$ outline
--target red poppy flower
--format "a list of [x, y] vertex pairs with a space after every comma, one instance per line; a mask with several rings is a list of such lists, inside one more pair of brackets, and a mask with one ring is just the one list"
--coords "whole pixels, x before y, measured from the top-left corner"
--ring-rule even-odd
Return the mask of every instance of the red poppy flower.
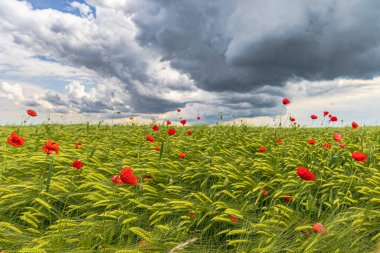
[[264, 196], [267, 196], [268, 195], [268, 191], [264, 189], [261, 189], [262, 192]]
[[178, 107], [177, 112], [181, 112], [181, 109], [179, 108]]
[[152, 129], [155, 131], [158, 131], [159, 129], [160, 128], [156, 125], [154, 125]]
[[355, 122], [351, 122], [353, 123], [351, 124], [353, 129], [357, 129], [359, 125]]
[[321, 223], [317, 223], [313, 225], [313, 229], [317, 234], [318, 232], [321, 233], [322, 235], [326, 234], [327, 231], [326, 230], [322, 224]]
[[338, 120], [336, 116], [331, 116], [330, 119], [331, 122], [336, 122]]
[[323, 144], [323, 148], [326, 149], [330, 149], [331, 148], [331, 144], [326, 142]]
[[152, 143], [154, 143], [155, 140], [154, 137], [150, 136], [152, 135], [147, 135], [146, 138], [146, 140]]
[[314, 120], [318, 118], [318, 116], [316, 115], [312, 115], [310, 116], [312, 120]]
[[28, 109], [27, 111], [26, 109], [27, 114], [31, 116], [32, 117], [36, 117], [37, 116], [37, 112], [36, 111], [32, 109]]
[[179, 122], [183, 125], [185, 125], [187, 122], [187, 120], [184, 119]]
[[112, 178], [112, 182], [113, 181], [115, 185], [120, 186], [124, 183], [122, 182], [120, 176], [116, 175], [115, 174]]
[[179, 153], [180, 158], [185, 158], [186, 154], [184, 153]]
[[195, 214], [193, 213], [191, 213], [188, 215], [191, 220], [194, 220], [195, 218]]
[[166, 125], [171, 125], [173, 123], [169, 120], [167, 120], [166, 123]]
[[168, 134], [171, 136], [175, 134], [176, 133], [175, 129], [171, 128], [168, 130]]
[[355, 151], [357, 152], [353, 152], [351, 156], [353, 156], [351, 157], [357, 161], [361, 162], [365, 162], [367, 160], [368, 156], [367, 156], [363, 153], [359, 151]]
[[296, 119], [292, 117], [290, 117], [290, 121], [293, 122], [295, 122]]
[[77, 149], [83, 145], [82, 143], [78, 141], [76, 144], [76, 149]]
[[136, 176], [134, 174], [131, 168], [129, 167], [125, 167], [120, 173], [120, 179], [125, 183], [131, 185], [138, 185], [138, 181]]
[[341, 144], [340, 142], [339, 147], [344, 148], [346, 147], [346, 144], [342, 143]]
[[328, 111], [324, 111], [323, 113], [324, 117], [328, 115], [330, 113]]
[[308, 140], [308, 143], [311, 145], [313, 145], [317, 142], [315, 140], [311, 139], [312, 140]]
[[285, 106], [286, 105], [290, 103], [290, 100], [287, 98], [283, 98], [282, 102]]
[[55, 142], [51, 141], [53, 140], [48, 140], [42, 148], [43, 151], [48, 154], [48, 155], [53, 153], [54, 151], [57, 154], [59, 154], [59, 144]]
[[293, 200], [291, 196], [292, 195], [286, 194], [285, 195], [283, 199], [288, 202], [291, 202]]
[[238, 223], [238, 218], [232, 215], [229, 215], [230, 220], [234, 223]]
[[8, 144], [12, 145], [13, 146], [18, 148], [23, 146], [23, 145], [25, 141], [25, 139], [18, 136], [18, 134], [14, 132], [12, 132], [11, 135], [11, 137], [7, 139]]
[[156, 146], [155, 149], [156, 151], [160, 151], [162, 149], [158, 146]]
[[265, 153], [266, 151], [265, 147], [259, 147], [258, 151], [262, 153]]
[[142, 179], [144, 180], [144, 181], [152, 178], [152, 176], [146, 175], [144, 176], [143, 177]]
[[82, 166], [83, 168], [83, 163], [81, 161], [77, 160], [75, 160], [72, 164], [73, 167], [79, 170]]
[[276, 139], [277, 144], [278, 143], [282, 143], [282, 140], [280, 139]]
[[188, 135], [192, 135], [192, 131], [188, 131], [187, 133]]
[[197, 116], [197, 120], [200, 120], [202, 118], [199, 116]]
[[315, 181], [316, 178], [314, 174], [310, 171], [304, 167], [303, 166], [299, 166], [301, 167], [298, 167], [297, 171], [297, 175], [301, 178], [307, 181]]
[[342, 140], [342, 135], [339, 133], [335, 133], [333, 137], [336, 142], [341, 142]]

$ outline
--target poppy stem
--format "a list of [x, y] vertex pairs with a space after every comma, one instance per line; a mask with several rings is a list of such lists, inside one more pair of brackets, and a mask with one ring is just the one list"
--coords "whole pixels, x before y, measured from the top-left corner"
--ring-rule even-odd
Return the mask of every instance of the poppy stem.
[[54, 157], [52, 156], [49, 166], [49, 171], [47, 180], [46, 185], [46, 192], [50, 191], [49, 190], [50, 182], [52, 176], [53, 170], [53, 165]]
[[283, 110], [285, 106], [282, 106], [281, 109], [280, 113], [279, 118], [278, 126], [281, 127], [282, 117]]
[[162, 141], [161, 146], [159, 157], [159, 162], [162, 158], [164, 146], [164, 141], [163, 143]]

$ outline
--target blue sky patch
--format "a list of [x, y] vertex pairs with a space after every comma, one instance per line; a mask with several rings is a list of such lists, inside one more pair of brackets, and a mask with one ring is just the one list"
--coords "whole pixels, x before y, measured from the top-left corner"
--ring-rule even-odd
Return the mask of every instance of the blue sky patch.
[[[53, 9], [58, 10], [62, 12], [69, 13], [79, 16], [80, 16], [80, 13], [78, 9], [73, 9], [70, 5], [70, 3], [75, 1], [63, 0], [28, 0], [28, 2], [32, 5], [34, 9]], [[76, 0], [75, 2], [83, 3], [88, 5], [85, 0]], [[91, 10], [95, 17], [95, 9], [94, 7], [89, 5]]]

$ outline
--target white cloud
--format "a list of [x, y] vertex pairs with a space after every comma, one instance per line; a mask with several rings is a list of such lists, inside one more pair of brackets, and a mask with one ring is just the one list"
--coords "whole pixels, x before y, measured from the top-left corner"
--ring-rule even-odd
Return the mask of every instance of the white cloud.
[[[294, 102], [287, 108], [303, 122], [308, 122], [309, 114], [331, 108], [342, 118], [349, 119], [361, 115], [370, 121], [378, 114], [370, 105], [379, 105], [375, 97], [379, 95], [379, 78], [362, 81], [359, 77], [368, 75], [377, 59], [379, 48], [374, 46], [379, 41], [364, 29], [363, 43], [347, 35], [347, 23], [356, 29], [360, 27], [347, 16], [355, 17], [362, 26], [370, 19], [356, 11], [356, 5], [339, 1], [332, 7], [332, 1], [326, 0], [311, 4], [300, 0], [267, 2], [257, 1], [221, 1], [219, 5], [208, 1], [152, 2], [141, 0], [125, 0], [115, 1], [87, 0], [86, 4], [75, 1], [70, 2], [70, 8], [79, 10], [80, 16], [51, 9], [36, 10], [25, 1], [8, 0], [0, 5], [0, 47], [1, 101], [25, 106], [34, 105], [45, 112], [90, 115], [98, 112], [101, 117], [108, 117], [115, 111], [156, 115], [161, 119], [179, 117], [175, 110], [178, 106], [183, 108], [182, 117], [192, 119], [199, 114], [213, 121], [219, 112], [232, 117], [272, 116], [279, 113], [281, 96], [290, 96]], [[341, 40], [331, 34], [344, 35], [348, 48], [358, 46], [359, 51], [339, 64], [335, 64], [337, 58], [347, 54], [338, 46]], [[353, 67], [346, 62], [357, 63], [361, 66], [369, 66], [368, 73], [362, 69], [348, 73], [359, 76], [357, 79], [333, 79]], [[286, 87], [283, 81], [297, 75], [333, 81], [289, 81]], [[322, 52], [324, 68], [319, 69], [317, 50]], [[318, 43], [314, 35], [322, 34], [325, 43]], [[372, 50], [374, 58], [366, 58], [368, 50]], [[368, 11], [369, 4], [359, 10]], [[288, 57], [291, 52], [295, 53], [294, 58]], [[96, 16], [92, 11], [91, 4], [96, 10]], [[337, 57], [329, 59], [333, 52]], [[37, 87], [32, 92], [28, 87]], [[371, 11], [367, 17], [374, 17]], [[297, 56], [299, 48], [303, 53]], [[252, 2], [256, 8], [252, 12]], [[293, 12], [289, 17], [289, 7]], [[368, 108], [364, 113], [361, 108]], [[280, 61], [275, 60], [281, 55]]]
[[78, 9], [80, 11], [81, 15], [85, 17], [90, 19], [94, 19], [94, 16], [91, 9], [87, 4], [81, 3], [74, 1], [69, 3], [72, 8], [74, 9]]

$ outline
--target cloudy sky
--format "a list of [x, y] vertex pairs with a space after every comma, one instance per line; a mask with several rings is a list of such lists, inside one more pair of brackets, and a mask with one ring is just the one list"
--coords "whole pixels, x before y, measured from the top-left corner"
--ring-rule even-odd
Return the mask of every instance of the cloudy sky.
[[63, 122], [94, 121], [111, 118], [115, 112], [122, 112], [118, 117], [128, 118], [132, 115], [150, 118], [154, 116], [160, 119], [179, 117], [175, 109], [182, 108], [181, 116], [190, 120], [200, 115], [204, 122], [214, 123], [219, 112], [223, 113], [225, 121], [234, 118], [255, 118], [269, 122], [282, 111], [281, 99], [288, 96], [292, 102], [283, 113], [290, 113], [302, 124], [310, 124], [310, 114], [322, 115], [322, 111], [328, 110], [346, 124], [354, 120], [363, 124], [380, 124], [380, 0], [269, 0], [218, 0], [214, 1], [188, 0], [2, 0], [0, 4], [0, 103], [1, 111], [0, 124], [19, 123], [26, 109], [33, 108], [41, 115], [36, 122], [46, 119], [49, 115], [55, 120]]

